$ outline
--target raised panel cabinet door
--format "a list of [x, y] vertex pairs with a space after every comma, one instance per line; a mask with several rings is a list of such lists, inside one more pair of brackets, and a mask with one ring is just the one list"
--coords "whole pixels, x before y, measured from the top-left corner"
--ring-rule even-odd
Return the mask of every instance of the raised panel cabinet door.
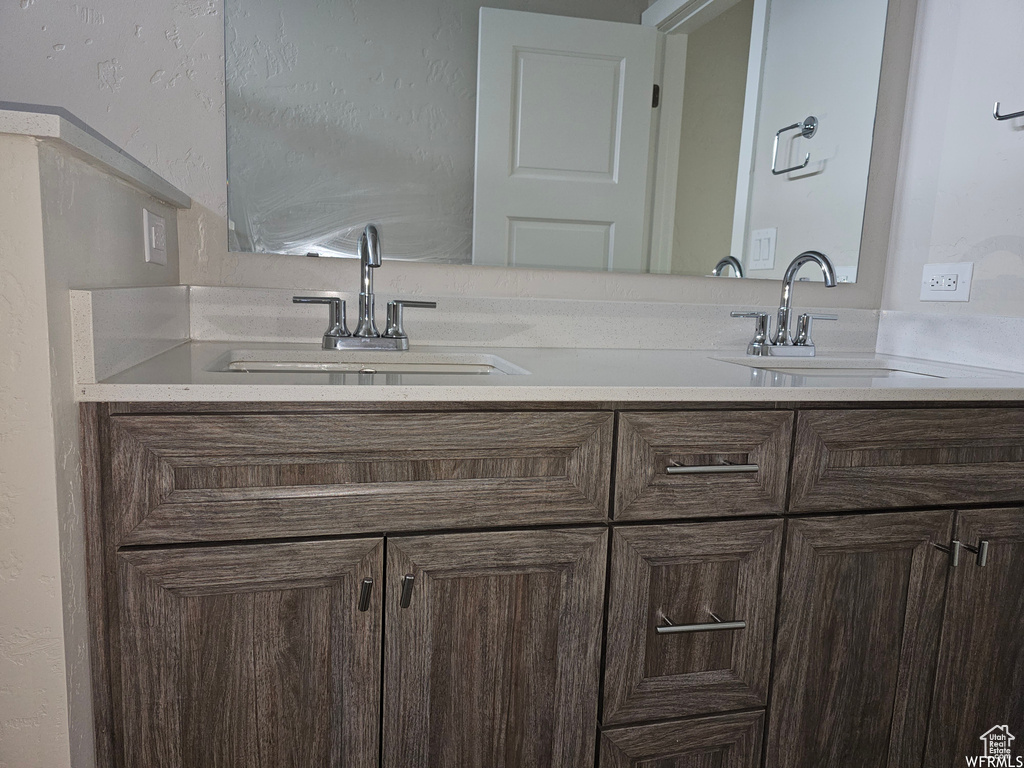
[[767, 698], [784, 521], [777, 519], [616, 528], [613, 535], [605, 674], [603, 723], [607, 725], [765, 706]]
[[790, 411], [706, 411], [702, 412], [644, 412], [619, 414], [614, 513], [616, 521], [697, 517], [749, 516], [780, 513], [784, 510], [794, 414]]
[[792, 512], [818, 512], [856, 510], [890, 510], [902, 507], [952, 506], [962, 504], [1018, 502], [1024, 499], [1024, 408], [962, 408], [958, 409], [868, 409], [800, 411], [797, 421], [789, 505]]
[[[115, 744], [120, 744], [119, 765], [129, 768], [370, 768], [378, 764], [383, 554], [382, 539], [121, 551], [116, 555], [117, 631], [112, 632]], [[360, 606], [364, 579], [374, 580]]]
[[608, 533], [604, 528], [461, 534], [392, 538], [388, 540], [383, 735], [383, 765], [387, 768], [460, 768], [471, 765], [492, 768], [592, 768], [595, 756], [601, 633]]
[[962, 549], [959, 565], [950, 571], [925, 765], [929, 768], [964, 767], [966, 757], [1001, 756], [995, 749], [1009, 744], [1012, 760], [1007, 765], [1024, 765], [1024, 569], [1024, 508], [960, 512], [957, 523], [957, 539], [973, 548], [987, 541], [987, 557], [982, 568], [975, 553]]
[[601, 738], [600, 768], [759, 768], [764, 720], [764, 711], [752, 711], [649, 725], [604, 729]]
[[766, 768], [888, 768], [921, 766], [942, 616], [942, 605], [949, 555], [937, 549], [950, 543], [953, 512], [909, 512], [790, 520], [787, 527], [767, 743]]

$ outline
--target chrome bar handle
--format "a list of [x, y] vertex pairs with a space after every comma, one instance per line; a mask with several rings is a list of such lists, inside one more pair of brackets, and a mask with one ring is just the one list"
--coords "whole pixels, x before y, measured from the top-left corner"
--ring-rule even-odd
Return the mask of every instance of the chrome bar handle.
[[768, 340], [770, 325], [769, 313], [758, 311], [732, 311], [729, 315], [733, 318], [755, 318], [755, 333], [751, 345], [758, 345], [766, 343]]
[[340, 298], [332, 297], [293, 296], [293, 304], [327, 304], [329, 308], [329, 328], [324, 332], [323, 349], [333, 349], [337, 348], [331, 341], [338, 339], [352, 337], [346, 325], [346, 302]]
[[812, 325], [813, 320], [819, 320], [838, 321], [838, 315], [832, 314], [815, 314], [805, 313], [798, 316], [796, 334], [794, 338], [794, 344], [804, 346], [813, 346], [813, 341], [811, 337]]
[[742, 620], [732, 621], [724, 621], [712, 612], [709, 612], [713, 621], [708, 623], [681, 625], [674, 624], [666, 615], [660, 614], [664, 625], [656, 627], [656, 633], [661, 634], [670, 634], [704, 632], [746, 629], [746, 622]]
[[1001, 115], [999, 113], [1000, 102], [996, 102], [993, 111], [993, 116], [996, 121], [1003, 121], [1013, 119], [1024, 116], [1024, 111], [1019, 111], [1011, 114]]
[[437, 308], [437, 303], [432, 301], [394, 300], [388, 302], [387, 309], [387, 321], [386, 330], [383, 335], [385, 338], [404, 339], [408, 338], [403, 326], [403, 310], [405, 307], [418, 308]]
[[411, 602], [413, 588], [415, 576], [412, 574], [407, 574], [402, 578], [402, 583], [400, 599], [400, 606], [403, 608], [408, 608]]
[[369, 608], [373, 584], [374, 583], [372, 578], [367, 577], [362, 580], [358, 605], [358, 610], [365, 613]]
[[809, 165], [810, 159], [810, 152], [806, 154], [805, 159], [802, 164], [785, 169], [776, 169], [777, 157], [780, 139], [780, 135], [789, 131], [799, 129], [802, 137], [809, 139], [814, 136], [818, 127], [818, 121], [816, 117], [812, 116], [808, 116], [805, 120], [785, 127], [776, 132], [774, 140], [771, 171], [773, 175], [781, 175], [805, 168]]
[[759, 471], [759, 465], [755, 464], [723, 464], [719, 465], [683, 466], [667, 466], [666, 473], [671, 475], [682, 474], [717, 474], [740, 473], [750, 473]]
[[959, 540], [953, 539], [949, 546], [932, 543], [935, 548], [950, 555], [950, 563], [951, 567], [958, 567], [960, 562], [960, 551], [962, 544]]

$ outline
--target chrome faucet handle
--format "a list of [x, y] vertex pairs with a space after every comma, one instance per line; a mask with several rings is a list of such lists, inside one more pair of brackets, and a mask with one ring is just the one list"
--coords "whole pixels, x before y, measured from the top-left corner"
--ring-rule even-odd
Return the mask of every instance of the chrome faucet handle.
[[408, 339], [403, 326], [403, 311], [404, 307], [417, 308], [436, 308], [437, 304], [433, 301], [395, 300], [387, 302], [387, 324], [384, 338], [397, 339]]
[[331, 297], [293, 296], [293, 304], [325, 304], [329, 306], [329, 328], [324, 332], [323, 343], [323, 349], [336, 349], [340, 348], [335, 340], [351, 337], [351, 333], [347, 329], [345, 316], [346, 302], [339, 298]]
[[819, 314], [805, 313], [798, 316], [796, 333], [794, 339], [794, 344], [800, 346], [814, 346], [811, 336], [812, 324], [812, 320], [821, 320], [838, 321], [838, 316], [834, 314]]
[[755, 318], [755, 334], [751, 344], [761, 344], [766, 343], [769, 333], [770, 316], [768, 312], [756, 311], [733, 311], [729, 314], [734, 318]]

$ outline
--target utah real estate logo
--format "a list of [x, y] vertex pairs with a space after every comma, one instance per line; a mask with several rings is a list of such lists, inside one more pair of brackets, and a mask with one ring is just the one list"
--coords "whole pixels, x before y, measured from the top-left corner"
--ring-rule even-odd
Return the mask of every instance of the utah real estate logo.
[[1006, 724], [993, 727], [979, 737], [983, 744], [983, 754], [979, 756], [966, 756], [967, 765], [976, 768], [1024, 768], [1024, 756], [1018, 756], [1014, 759], [1012, 743], [1016, 738], [1009, 730]]

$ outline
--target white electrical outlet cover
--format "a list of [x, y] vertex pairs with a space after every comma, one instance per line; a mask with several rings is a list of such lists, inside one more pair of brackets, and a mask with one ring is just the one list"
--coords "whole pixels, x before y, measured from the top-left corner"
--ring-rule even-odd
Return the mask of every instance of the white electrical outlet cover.
[[[970, 297], [970, 290], [973, 273], [973, 263], [969, 262], [959, 263], [925, 264], [923, 268], [920, 295], [920, 301], [943, 302], [968, 302]], [[951, 288], [949, 284], [955, 276], [956, 289]]]
[[777, 234], [777, 228], [767, 228], [750, 231], [750, 253], [747, 267], [751, 270], [767, 270], [774, 269]]
[[167, 265], [166, 226], [165, 219], [144, 208], [143, 215], [145, 250], [145, 262], [162, 265]]

